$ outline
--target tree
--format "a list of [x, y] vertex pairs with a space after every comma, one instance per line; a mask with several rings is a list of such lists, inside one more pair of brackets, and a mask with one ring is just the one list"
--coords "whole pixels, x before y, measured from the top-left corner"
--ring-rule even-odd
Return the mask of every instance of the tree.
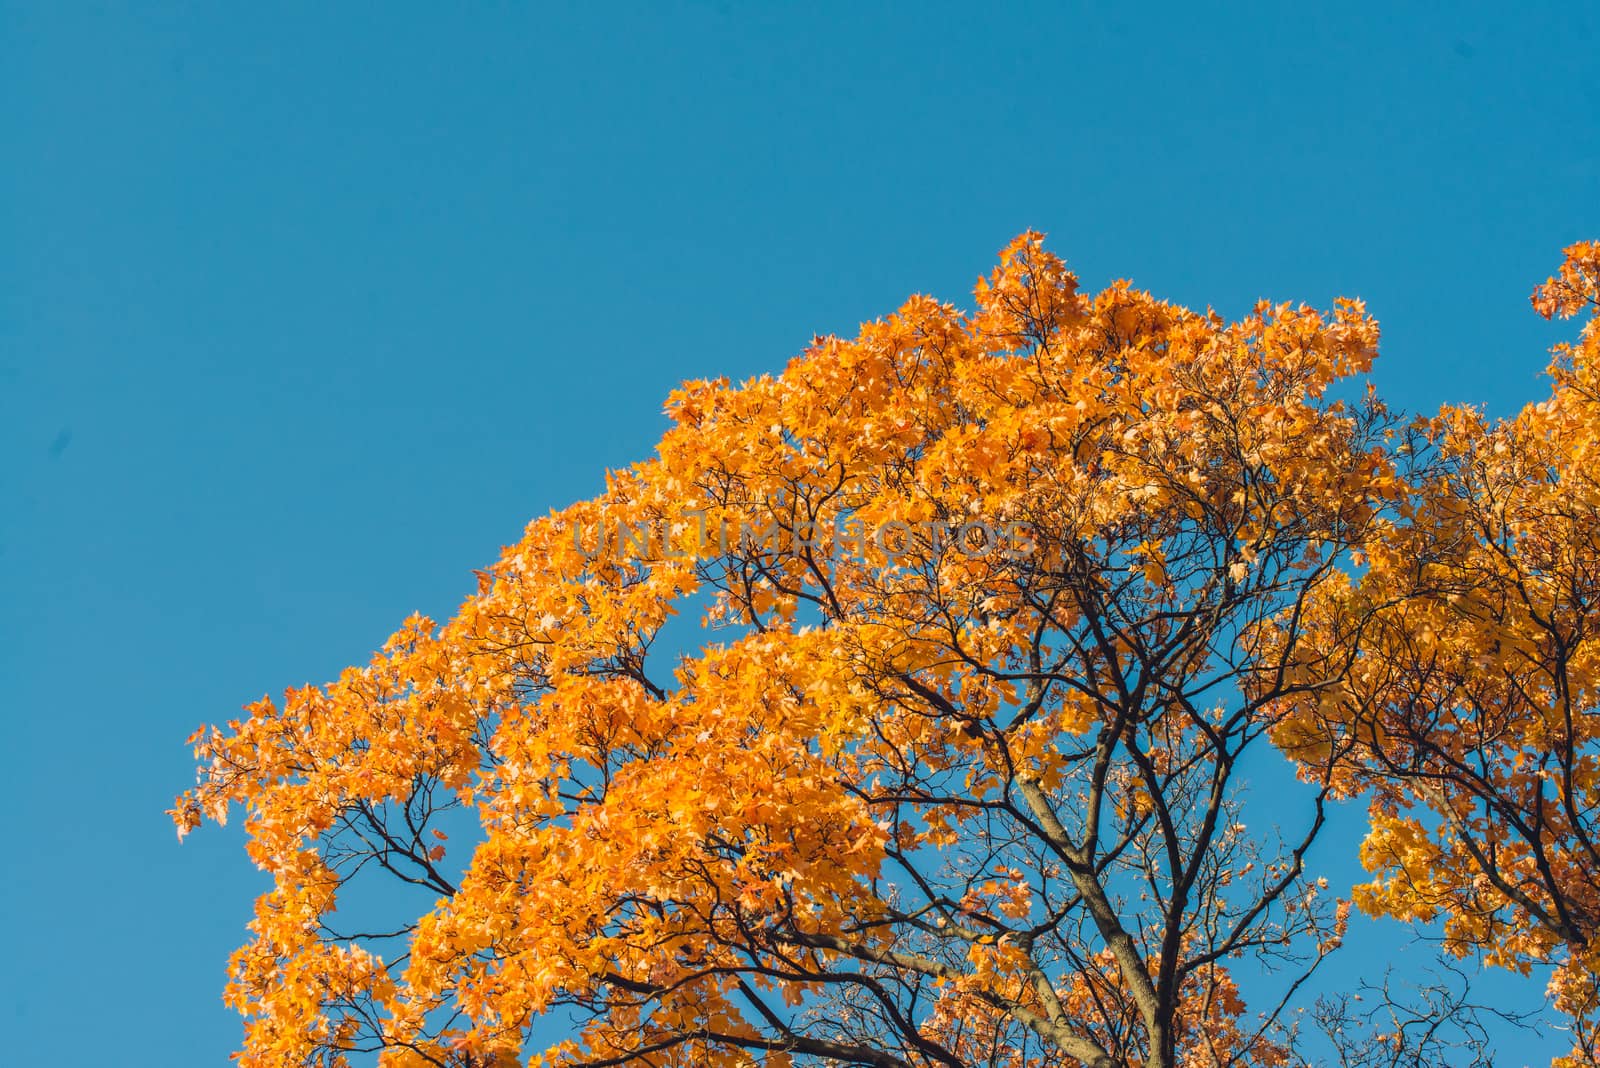
[[1446, 946], [1528, 974], [1534, 964], [1554, 964], [1549, 994], [1555, 1007], [1573, 1017], [1574, 1050], [1564, 1066], [1600, 1064], [1600, 645], [1600, 242], [1569, 247], [1561, 272], [1536, 290], [1533, 304], [1546, 318], [1591, 313], [1578, 343], [1556, 346], [1551, 396], [1496, 424], [1472, 409], [1448, 408], [1426, 426], [1433, 458], [1398, 516], [1373, 525], [1367, 568], [1357, 581], [1334, 581], [1315, 590], [1293, 640], [1303, 656], [1289, 671], [1305, 688], [1287, 697], [1278, 739], [1312, 776], [1347, 796], [1369, 792], [1373, 811], [1362, 859], [1377, 878], [1356, 893], [1363, 910], [1408, 920], [1443, 921]]
[[[587, 1064], [976, 1066], [1290, 1064], [1295, 1031], [1288, 1014], [1306, 977], [1342, 940], [1347, 908], [1306, 863], [1331, 798], [1351, 791], [1353, 736], [1336, 738], [1319, 764], [1298, 734], [1340, 678], [1328, 628], [1362, 626], [1345, 568], [1397, 531], [1416, 481], [1393, 417], [1355, 382], [1374, 358], [1378, 329], [1358, 301], [1339, 301], [1330, 312], [1262, 303], [1237, 323], [1167, 304], [1120, 282], [1091, 297], [1033, 233], [1022, 235], [978, 288], [972, 315], [919, 296], [851, 341], [822, 337], [777, 377], [689, 383], [672, 395], [657, 457], [610, 476], [606, 493], [532, 522], [447, 623], [413, 617], [366, 667], [249, 707], [247, 718], [195, 734], [201, 779], [172, 811], [180, 833], [243, 806], [251, 856], [275, 879], [232, 966], [227, 998], [247, 1016], [244, 1066], [337, 1065], [364, 1051], [385, 1065]], [[1261, 806], [1245, 797], [1246, 778], [1275, 759], [1274, 736], [1299, 758], [1305, 785]], [[698, 614], [708, 644], [679, 654], [667, 623], [680, 610]], [[392, 926], [361, 926], [365, 912], [401, 909]], [[415, 892], [406, 902], [368, 888], [386, 880]]]

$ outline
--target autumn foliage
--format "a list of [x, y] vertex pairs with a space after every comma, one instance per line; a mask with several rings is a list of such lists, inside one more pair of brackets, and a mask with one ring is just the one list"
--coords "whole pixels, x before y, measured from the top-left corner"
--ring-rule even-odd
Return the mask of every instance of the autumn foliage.
[[1535, 962], [1557, 964], [1549, 990], [1556, 1008], [1577, 1018], [1572, 1066], [1600, 1064], [1600, 987], [1600, 634], [1600, 311], [1600, 242], [1571, 246], [1560, 272], [1535, 291], [1534, 306], [1545, 317], [1588, 315], [1579, 342], [1556, 347], [1551, 396], [1496, 424], [1471, 409], [1446, 408], [1428, 427], [1437, 458], [1393, 518], [1382, 520], [1363, 574], [1320, 588], [1307, 612], [1297, 677], [1319, 682], [1296, 698], [1278, 735], [1287, 752], [1346, 793], [1372, 796], [1372, 825], [1361, 854], [1375, 880], [1355, 892], [1362, 908], [1409, 920], [1442, 920], [1448, 945], [1526, 973]]
[[[1600, 330], [1594, 326], [1600, 245], [1575, 246], [1535, 303], [1547, 315], [1591, 314], [1580, 341], [1557, 352], [1552, 397], [1501, 424], [1466, 409], [1404, 424], [1360, 382], [1377, 352], [1378, 328], [1356, 300], [1322, 311], [1262, 303], [1236, 323], [1162, 302], [1121, 282], [1089, 295], [1035, 234], [1022, 235], [977, 288], [972, 313], [919, 296], [850, 340], [820, 338], [777, 377], [688, 383], [667, 402], [672, 424], [654, 458], [609, 476], [606, 493], [533, 521], [448, 622], [411, 618], [370, 663], [195, 735], [201, 778], [172, 811], [180, 833], [243, 808], [251, 857], [274, 878], [231, 968], [226, 998], [246, 1016], [243, 1065], [600, 1065], [1167, 1066], [1303, 1064], [1299, 982], [1341, 945], [1350, 903], [1309, 862], [1332, 803], [1359, 797], [1373, 806], [1359, 906], [1415, 922], [1442, 920], [1452, 949], [1513, 967], [1555, 964], [1557, 1008], [1575, 1019], [1575, 1065], [1593, 1053], [1600, 915], [1594, 599], [1600, 596]], [[1244, 786], [1281, 768], [1266, 806]]]

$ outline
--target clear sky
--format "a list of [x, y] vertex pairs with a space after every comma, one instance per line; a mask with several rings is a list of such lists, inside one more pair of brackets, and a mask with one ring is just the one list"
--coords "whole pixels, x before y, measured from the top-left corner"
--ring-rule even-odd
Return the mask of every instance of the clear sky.
[[238, 1020], [217, 1001], [227, 953], [242, 940], [257, 879], [232, 832], [202, 831], [179, 848], [161, 811], [193, 777], [184, 735], [267, 692], [328, 677], [365, 656], [412, 610], [446, 615], [529, 517], [600, 489], [602, 470], [644, 457], [662, 428], [661, 399], [683, 377], [775, 371], [815, 333], [848, 332], [918, 290], [960, 303], [1016, 231], [1038, 227], [1093, 287], [1125, 276], [1167, 298], [1236, 314], [1256, 299], [1366, 298], [1385, 328], [1378, 380], [1391, 401], [1417, 411], [1468, 400], [1504, 413], [1541, 394], [1544, 348], [1558, 333], [1531, 313], [1526, 296], [1574, 239], [1600, 236], [1600, 10], [1582, 5], [1280, 6], [1209, 12], [1194, 4], [756, 8], [731, 3], [613, 10], [512, 4], [134, 5], [0, 1], [0, 713], [4, 718], [0, 1013], [9, 1064], [217, 1065], [237, 1045]]

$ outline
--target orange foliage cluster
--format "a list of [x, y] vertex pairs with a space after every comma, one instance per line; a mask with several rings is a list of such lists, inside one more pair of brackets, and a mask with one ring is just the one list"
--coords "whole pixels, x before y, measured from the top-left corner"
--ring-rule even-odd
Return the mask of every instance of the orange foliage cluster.
[[[1212, 1065], [1289, 1063], [1293, 1031], [1270, 1005], [1248, 1010], [1230, 966], [1269, 956], [1309, 971], [1341, 942], [1346, 913], [1304, 864], [1328, 799], [1373, 791], [1363, 907], [1409, 918], [1446, 916], [1451, 939], [1509, 964], [1560, 957], [1560, 1007], [1582, 1018], [1595, 1006], [1595, 644], [1585, 628], [1597, 577], [1595, 327], [1558, 359], [1555, 396], [1499, 427], [1461, 410], [1409, 433], [1369, 394], [1335, 388], [1370, 367], [1378, 329], [1355, 300], [1326, 312], [1264, 302], [1238, 323], [1178, 308], [1120, 282], [1093, 296], [1028, 233], [977, 288], [974, 314], [918, 296], [853, 340], [819, 339], [779, 376], [687, 383], [667, 403], [674, 422], [653, 459], [612, 475], [605, 493], [532, 522], [447, 623], [411, 618], [370, 663], [195, 736], [202, 776], [172, 812], [180, 833], [243, 808], [251, 857], [275, 879], [232, 966], [227, 998], [246, 1015], [245, 1068], [346, 1064], [365, 1051], [389, 1068], [518, 1064]], [[1257, 827], [1238, 796], [1237, 764], [1254, 741], [1270, 737], [1298, 762], [1307, 785], [1302, 836]], [[348, 936], [333, 925], [340, 899], [384, 878], [420, 894], [389, 935]], [[915, 531], [910, 547], [797, 539], [709, 545], [690, 530], [706, 520], [719, 529], [841, 530], [850, 522]], [[1547, 315], [1594, 306], [1597, 246], [1579, 246], [1538, 299]], [[966, 553], [927, 532], [976, 519], [1030, 530], [1026, 556]], [[596, 532], [641, 524], [668, 531], [682, 552], [645, 559], [583, 551]], [[707, 645], [682, 655], [656, 647], [679, 610], [699, 612]], [[476, 829], [459, 855], [445, 836], [464, 822]]]
[[1570, 246], [1560, 273], [1534, 291], [1533, 305], [1545, 317], [1589, 314], [1578, 343], [1556, 346], [1551, 396], [1495, 424], [1469, 408], [1447, 408], [1426, 426], [1438, 456], [1393, 519], [1376, 529], [1361, 577], [1326, 586], [1313, 600], [1314, 632], [1299, 670], [1318, 684], [1296, 699], [1278, 740], [1314, 774], [1331, 774], [1345, 792], [1373, 795], [1372, 823], [1361, 857], [1376, 879], [1355, 895], [1361, 908], [1409, 920], [1442, 920], [1451, 947], [1527, 973], [1534, 964], [1555, 963], [1549, 991], [1554, 1006], [1576, 1018], [1577, 1047], [1565, 1065], [1589, 1065], [1600, 1059], [1600, 992], [1595, 977], [1600, 968], [1600, 656], [1595, 609], [1600, 603], [1600, 241]]

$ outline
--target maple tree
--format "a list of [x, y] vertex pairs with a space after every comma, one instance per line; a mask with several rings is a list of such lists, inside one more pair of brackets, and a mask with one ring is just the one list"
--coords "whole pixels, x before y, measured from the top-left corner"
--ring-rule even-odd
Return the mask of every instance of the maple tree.
[[[1333, 801], [1371, 791], [1376, 807], [1362, 905], [1413, 920], [1448, 913], [1450, 937], [1509, 962], [1566, 954], [1561, 1007], [1580, 1018], [1592, 1004], [1593, 847], [1592, 658], [1575, 600], [1591, 577], [1592, 324], [1558, 368], [1556, 398], [1495, 429], [1465, 411], [1409, 431], [1358, 381], [1376, 355], [1377, 325], [1354, 300], [1327, 311], [1263, 302], [1238, 321], [1177, 307], [1119, 282], [1091, 296], [1031, 232], [978, 285], [972, 314], [920, 296], [850, 340], [820, 338], [778, 376], [688, 383], [668, 400], [672, 423], [654, 458], [610, 475], [605, 493], [533, 521], [446, 623], [415, 616], [366, 664], [194, 736], [201, 778], [171, 812], [181, 834], [242, 806], [251, 857], [274, 878], [231, 965], [226, 998], [247, 1017], [243, 1066], [344, 1065], [365, 1054], [386, 1066], [590, 1065], [1179, 1066], [1301, 1063], [1293, 1011], [1305, 978], [1342, 942], [1349, 908], [1307, 862]], [[1244, 786], [1274, 760], [1301, 775], [1262, 811]], [[668, 623], [681, 611], [698, 618], [703, 646], [681, 651]], [[1575, 253], [1566, 283], [1593, 295], [1593, 262]], [[1549, 310], [1574, 311], [1576, 298], [1551, 283]], [[1431, 825], [1408, 813], [1419, 802], [1444, 817]]]
[[1426, 426], [1434, 459], [1399, 513], [1376, 524], [1367, 567], [1357, 580], [1331, 583], [1316, 590], [1295, 640], [1303, 656], [1290, 672], [1306, 683], [1278, 734], [1288, 752], [1346, 796], [1370, 791], [1373, 815], [1362, 858], [1376, 879], [1356, 892], [1362, 908], [1408, 920], [1442, 921], [1447, 946], [1526, 973], [1536, 964], [1555, 964], [1549, 992], [1555, 1007], [1573, 1018], [1574, 1050], [1560, 1065], [1600, 1063], [1600, 653], [1600, 466], [1600, 241], [1571, 246], [1559, 273], [1535, 291], [1534, 306], [1545, 317], [1590, 314], [1578, 342], [1555, 347], [1551, 396], [1496, 424], [1471, 408], [1447, 408]]

